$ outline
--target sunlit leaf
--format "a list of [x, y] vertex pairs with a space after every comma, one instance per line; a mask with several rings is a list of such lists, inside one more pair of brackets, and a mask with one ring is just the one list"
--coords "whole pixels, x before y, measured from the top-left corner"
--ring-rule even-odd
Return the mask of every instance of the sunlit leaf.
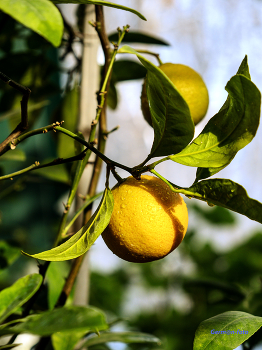
[[99, 236], [105, 229], [109, 223], [113, 209], [113, 196], [111, 190], [106, 188], [100, 203], [97, 209], [90, 219], [87, 224], [83, 226], [80, 230], [64, 243], [57, 247], [47, 251], [37, 254], [32, 255], [22, 252], [26, 255], [37, 259], [51, 261], [61, 261], [73, 259], [84, 254], [86, 252], [87, 252]]
[[262, 318], [244, 312], [234, 311], [228, 311], [203, 321], [199, 326], [196, 332], [194, 342], [193, 350], [233, 350], [254, 334], [262, 325]]
[[168, 155], [177, 153], [187, 146], [192, 139], [194, 134], [194, 124], [190, 115], [189, 109], [187, 104], [168, 77], [157, 67], [134, 50], [128, 46], [124, 46], [118, 51], [121, 53], [127, 53], [136, 54], [141, 62], [147, 70], [147, 92], [154, 131], [154, 142], [150, 153], [149, 158]]
[[56, 7], [48, 0], [39, 0], [35, 1], [29, 0], [0, 0], [0, 9], [4, 12], [13, 17], [13, 18], [42, 36], [49, 41], [55, 46], [59, 46], [61, 42], [63, 31], [63, 22], [62, 17], [60, 13]]
[[51, 338], [52, 340], [52, 344], [54, 348], [54, 350], [71, 350], [75, 349], [75, 346], [79, 341], [85, 334], [87, 332], [77, 332], [73, 331], [75, 332], [62, 332], [54, 333]]
[[111, 7], [127, 11], [131, 12], [135, 14], [139, 17], [144, 20], [146, 20], [146, 18], [141, 14], [137, 11], [131, 8], [125, 6], [110, 2], [106, 1], [87, 0], [51, 0], [53, 3], [58, 4], [72, 3], [75, 4], [89, 4], [105, 6]]
[[66, 306], [68, 307], [58, 308], [38, 314], [31, 315], [25, 318], [20, 320], [20, 323], [12, 327], [5, 327], [0, 330], [0, 334], [27, 333], [39, 335], [43, 336], [47, 336], [57, 332], [66, 332], [73, 331], [77, 332], [88, 331], [95, 331], [104, 330], [108, 328], [103, 312], [95, 308], [80, 306]]
[[25, 161], [26, 159], [26, 155], [24, 151], [20, 149], [16, 148], [13, 150], [11, 150], [5, 153], [0, 157], [0, 161], [6, 160], [11, 161]]
[[[170, 159], [183, 165], [205, 168], [209, 169], [198, 169], [197, 178], [198, 180], [215, 174], [229, 164], [235, 156], [237, 152], [251, 142], [255, 135], [259, 124], [261, 97], [260, 93], [256, 86], [251, 82], [247, 75], [238, 74], [231, 78], [226, 87], [228, 94], [228, 99], [221, 109], [207, 124], [199, 136], [189, 145], [179, 153], [171, 156]], [[245, 72], [245, 66], [242, 62], [241, 72]]]
[[15, 282], [12, 286], [5, 289], [0, 292], [0, 323], [2, 323], [9, 315], [13, 313], [21, 306], [32, 297], [39, 288], [42, 282], [42, 276], [38, 274], [32, 274], [21, 278]]

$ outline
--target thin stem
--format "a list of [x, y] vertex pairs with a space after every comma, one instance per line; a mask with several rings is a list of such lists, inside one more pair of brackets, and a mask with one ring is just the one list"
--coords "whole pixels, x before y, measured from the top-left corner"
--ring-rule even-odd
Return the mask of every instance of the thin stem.
[[21, 121], [17, 126], [11, 133], [0, 145], [0, 155], [1, 155], [6, 152], [9, 148], [9, 144], [15, 139], [25, 130], [28, 128], [28, 102], [31, 91], [30, 89], [19, 84], [8, 77], [4, 74], [0, 72], [0, 79], [11, 86], [13, 88], [17, 90], [23, 94], [23, 96], [21, 102]]
[[152, 52], [147, 50], [142, 50], [136, 49], [137, 52], [142, 53], [149, 54], [155, 57], [156, 57], [156, 58], [158, 61], [159, 65], [162, 65], [163, 63], [161, 59], [160, 58], [159, 54], [157, 53]]
[[43, 168], [71, 162], [83, 159], [84, 156], [86, 151], [84, 149], [84, 151], [77, 155], [72, 157], [63, 159], [64, 158], [58, 158], [48, 163], [41, 165], [37, 160], [35, 163], [28, 167], [13, 173], [0, 177], [0, 181], [2, 180], [11, 179], [12, 181], [13, 177], [14, 177], [28, 172], [33, 170]]
[[112, 160], [107, 157], [96, 148], [94, 147], [89, 143], [70, 131], [59, 126], [58, 126], [54, 128], [56, 129], [55, 130], [59, 131], [67, 135], [84, 145], [91, 151], [95, 153], [97, 155], [107, 164], [111, 166], [115, 166], [123, 169], [130, 173], [132, 173], [132, 168], [128, 167], [125, 166]]

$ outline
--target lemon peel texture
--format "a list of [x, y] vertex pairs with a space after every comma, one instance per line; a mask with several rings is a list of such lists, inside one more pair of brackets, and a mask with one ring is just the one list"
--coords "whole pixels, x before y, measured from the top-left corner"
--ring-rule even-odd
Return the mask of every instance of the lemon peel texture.
[[116, 186], [112, 191], [114, 198], [114, 210], [109, 224], [102, 235], [103, 239], [110, 250], [119, 257], [130, 262], [142, 263], [157, 260], [163, 258], [171, 252], [180, 244], [184, 237], [187, 230], [188, 222], [188, 213], [186, 205], [183, 199], [179, 194], [172, 191], [167, 184], [157, 177], [145, 175], [139, 181], [131, 177], [127, 178], [122, 184]]

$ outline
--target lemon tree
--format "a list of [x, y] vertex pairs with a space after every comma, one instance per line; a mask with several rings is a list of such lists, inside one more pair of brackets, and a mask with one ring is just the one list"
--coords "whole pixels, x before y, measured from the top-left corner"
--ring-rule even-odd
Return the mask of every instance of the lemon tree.
[[[128, 25], [118, 29], [115, 41], [111, 46], [104, 27], [103, 5], [130, 12], [142, 19], [146, 18], [134, 9], [106, 1], [72, 0], [72, 3], [96, 5], [96, 22], [91, 24], [97, 32], [104, 50], [105, 60], [94, 118], [90, 126], [90, 134], [86, 140], [71, 119], [77, 119], [78, 92], [77, 84], [82, 82], [78, 64], [85, 62], [77, 58], [77, 64], [69, 74], [68, 88], [73, 87], [71, 91], [64, 91], [59, 98], [62, 102], [59, 111], [71, 126], [63, 127], [63, 119], [35, 128], [32, 120], [28, 118], [28, 110], [33, 111], [46, 106], [45, 101], [29, 106], [30, 89], [22, 84], [37, 88], [45, 83], [45, 72], [42, 66], [34, 68], [26, 66], [27, 58], [22, 62], [26, 68], [15, 79], [1, 72], [0, 78], [8, 89], [13, 89], [15, 96], [9, 102], [12, 108], [6, 118], [15, 117], [10, 124], [13, 128], [0, 145], [0, 155], [13, 160], [25, 161], [24, 151], [19, 150], [19, 144], [34, 136], [54, 131], [58, 155], [42, 164], [37, 160], [18, 169], [2, 172], [0, 182], [4, 184], [6, 180], [15, 180], [38, 171], [38, 175], [68, 184], [69, 192], [52, 247], [37, 254], [23, 253], [29, 257], [45, 261], [39, 268], [40, 272], [21, 279], [8, 288], [1, 291], [1, 320], [0, 335], [13, 335], [6, 347], [11, 348], [18, 333], [30, 333], [42, 336], [37, 348], [45, 349], [50, 347], [48, 336], [52, 336], [52, 342], [55, 350], [73, 349], [79, 340], [92, 333], [82, 347], [113, 341], [150, 343], [158, 344], [159, 340], [147, 334], [108, 334], [104, 331], [110, 326], [101, 310], [90, 307], [64, 306], [71, 292], [84, 255], [101, 235], [112, 252], [128, 262], [149, 263], [164, 258], [180, 245], [186, 233], [188, 224], [188, 213], [186, 205], [181, 195], [225, 208], [246, 216], [262, 224], [262, 204], [248, 195], [243, 187], [229, 179], [210, 178], [228, 165], [240, 150], [252, 141], [257, 132], [260, 116], [261, 94], [250, 78], [247, 56], [243, 59], [235, 75], [226, 83], [227, 99], [216, 114], [208, 121], [199, 135], [194, 139], [195, 125], [205, 116], [208, 106], [208, 91], [202, 79], [194, 70], [186, 66], [172, 63], [157, 65], [130, 46], [122, 45], [129, 34], [125, 42], [165, 43], [145, 35], [130, 35]], [[109, 158], [105, 152], [105, 144], [112, 131], [106, 130], [106, 113], [107, 96], [114, 108], [117, 104], [115, 84], [119, 81], [144, 78], [146, 74], [142, 97], [142, 108], [151, 114], [145, 117], [153, 127], [154, 137], [149, 153], [142, 163], [131, 167]], [[37, 3], [32, 0], [1, 1], [0, 9], [56, 46], [62, 43], [65, 54], [72, 53], [75, 57], [73, 41], [78, 41], [85, 36], [79, 35], [64, 21], [55, 5], [70, 2], [63, 0], [42, 0]], [[241, 338], [222, 338], [228, 349], [238, 346], [261, 327], [261, 317], [235, 311], [218, 315], [201, 323], [196, 333], [194, 349], [220, 349], [222, 345], [209, 331], [210, 325], [221, 331], [230, 324], [247, 328], [248, 332]], [[37, 309], [37, 298], [45, 289], [44, 280], [51, 261], [62, 261], [75, 259], [65, 279], [51, 270], [54, 275], [52, 288], [56, 296], [47, 310]], [[196, 168], [196, 178], [190, 187], [183, 187], [171, 182], [156, 171], [157, 166], [165, 160]], [[83, 196], [84, 204], [76, 211], [72, 210], [79, 183], [85, 168], [94, 166], [87, 196]], [[106, 165], [105, 187], [102, 193], [95, 193], [102, 162]], [[2, 243], [5, 264], [11, 264], [17, 255], [16, 250]], [[80, 215], [87, 211], [82, 227], [74, 232], [73, 225]], [[1, 195], [4, 197], [20, 186], [11, 186], [6, 189], [3, 184]], [[115, 60], [130, 53], [137, 61], [131, 65], [129, 60]], [[100, 203], [91, 215], [90, 207], [95, 200], [101, 196]], [[5, 50], [13, 50], [7, 39], [1, 38]], [[24, 48], [35, 47], [37, 40], [22, 43]], [[22, 95], [21, 112], [17, 113], [18, 94]], [[113, 175], [118, 184], [111, 190], [109, 182]], [[118, 175], [117, 169], [125, 170], [127, 177], [123, 179]], [[64, 39], [61, 41], [64, 22], [67, 26]], [[33, 85], [35, 72], [39, 72], [37, 84]], [[65, 136], [72, 141], [69, 152]], [[83, 19], [79, 14], [79, 31]], [[95, 162], [89, 160], [93, 153], [96, 158]], [[100, 339], [97, 335], [99, 331], [104, 332]], [[61, 286], [57, 293], [56, 282]], [[50, 89], [50, 85], [45, 86], [45, 91]], [[32, 65], [39, 60], [33, 58]], [[28, 33], [19, 39], [27, 38]], [[111, 78], [116, 80], [110, 85]], [[1, 91], [4, 97], [8, 95]]]

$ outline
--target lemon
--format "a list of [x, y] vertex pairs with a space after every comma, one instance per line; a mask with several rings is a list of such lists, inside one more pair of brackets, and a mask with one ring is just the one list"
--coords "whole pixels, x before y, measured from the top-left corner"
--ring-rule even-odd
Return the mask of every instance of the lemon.
[[172, 191], [167, 184], [157, 177], [145, 175], [139, 181], [129, 176], [124, 182], [116, 186], [112, 191], [114, 199], [114, 207], [111, 219], [109, 224], [102, 235], [103, 239], [110, 250], [119, 257], [130, 262], [142, 263], [157, 260], [162, 258], [173, 251], [182, 241], [187, 230], [188, 222], [188, 213], [186, 205], [183, 199], [179, 194]]
[[[166, 75], [170, 79], [184, 99], [187, 103], [193, 120], [195, 125], [199, 123], [203, 119], [206, 114], [208, 108], [209, 100], [208, 91], [206, 86], [201, 76], [194, 70], [186, 65], [169, 63], [166, 63], [159, 66], [159, 67]], [[148, 101], [146, 93], [146, 79], [142, 87], [141, 102], [141, 107], [143, 115], [146, 121], [152, 126], [151, 114], [150, 113]]]

